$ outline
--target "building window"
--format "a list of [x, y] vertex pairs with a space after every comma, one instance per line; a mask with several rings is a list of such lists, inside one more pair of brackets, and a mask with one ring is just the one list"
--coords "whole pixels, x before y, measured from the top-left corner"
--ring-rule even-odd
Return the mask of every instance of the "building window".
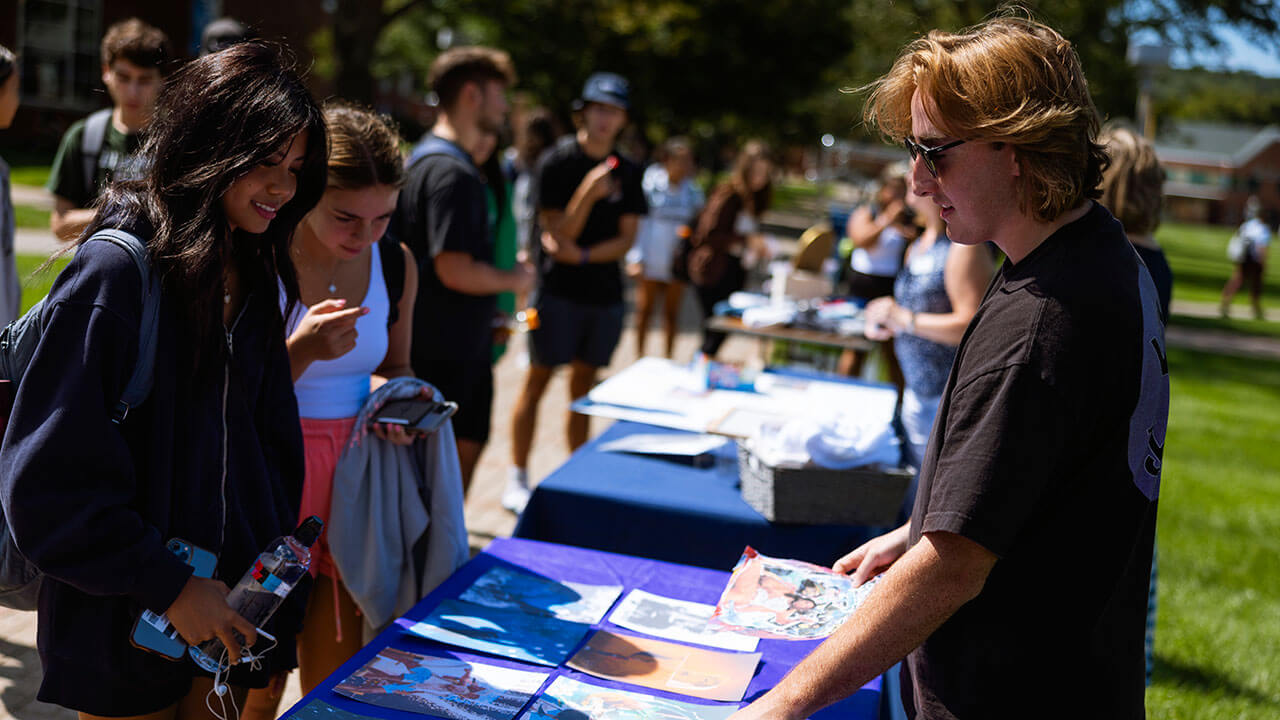
[[101, 31], [101, 0], [27, 0], [20, 4], [19, 44], [22, 56], [24, 104], [48, 108], [86, 110], [97, 106], [101, 89], [99, 52]]

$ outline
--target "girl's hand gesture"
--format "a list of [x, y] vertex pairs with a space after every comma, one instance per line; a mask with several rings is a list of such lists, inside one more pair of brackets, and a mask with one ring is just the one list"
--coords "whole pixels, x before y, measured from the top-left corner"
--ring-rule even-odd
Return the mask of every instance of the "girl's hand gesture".
[[290, 354], [300, 353], [310, 361], [335, 359], [354, 349], [357, 340], [356, 321], [370, 310], [365, 307], [346, 308], [346, 299], [326, 299], [309, 308], [288, 342]]

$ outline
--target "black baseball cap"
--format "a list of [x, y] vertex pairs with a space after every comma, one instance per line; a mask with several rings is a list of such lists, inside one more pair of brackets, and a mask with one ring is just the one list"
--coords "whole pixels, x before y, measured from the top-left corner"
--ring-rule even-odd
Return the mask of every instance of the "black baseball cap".
[[203, 29], [200, 54], [203, 56], [214, 53], [236, 44], [257, 38], [255, 33], [242, 23], [232, 18], [221, 18], [211, 22]]
[[629, 110], [629, 97], [630, 89], [628, 81], [620, 75], [606, 72], [599, 72], [591, 75], [584, 85], [580, 100], [580, 104], [591, 103], [597, 103], [606, 104], [621, 108], [625, 111]]

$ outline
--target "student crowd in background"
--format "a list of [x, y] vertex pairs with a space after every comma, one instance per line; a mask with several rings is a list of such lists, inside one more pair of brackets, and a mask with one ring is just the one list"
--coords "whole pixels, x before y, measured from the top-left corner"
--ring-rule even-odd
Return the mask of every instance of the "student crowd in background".
[[[125, 640], [140, 609], [167, 614], [185, 640], [253, 644], [256, 632], [222, 602], [227, 589], [265, 544], [314, 514], [328, 525], [315, 550], [312, 576], [268, 626], [280, 643], [263, 667], [232, 669], [226, 679], [246, 718], [273, 718], [285, 676], [296, 666], [309, 690], [358, 650], [387, 613], [420, 596], [467, 559], [462, 503], [495, 422], [510, 422], [512, 457], [501, 504], [518, 514], [532, 493], [528, 467], [539, 404], [557, 368], [568, 366], [570, 396], [585, 396], [614, 355], [625, 325], [624, 270], [636, 279], [637, 346], [644, 355], [651, 314], [662, 305], [664, 355], [673, 357], [681, 297], [691, 286], [703, 316], [745, 284], [751, 259], [768, 257], [760, 227], [772, 200], [776, 160], [762, 141], [745, 142], [725, 179], [704, 193], [689, 139], [665, 138], [656, 163], [645, 168], [621, 149], [637, 101], [626, 78], [606, 71], [588, 75], [572, 111], [573, 131], [558, 138], [553, 113], [524, 108], [514, 125], [514, 144], [502, 152], [516, 70], [505, 51], [482, 47], [453, 48], [438, 55], [427, 78], [438, 101], [435, 123], [404, 158], [396, 124], [369, 109], [313, 99], [286, 52], [227, 19], [209, 25], [199, 58], [174, 71], [170, 42], [159, 29], [132, 18], [109, 27], [102, 41], [101, 72], [113, 105], [72, 125], [59, 145], [48, 187], [55, 200], [50, 229], [78, 252], [49, 295], [47, 333], [19, 390], [2, 451], [0, 491], [17, 545], [48, 576], [40, 598], [40, 643], [46, 671], [39, 698], [92, 715], [139, 716], [169, 709], [196, 714], [216, 685], [189, 665], [166, 664]], [[905, 383], [902, 411], [911, 460], [919, 468], [955, 355], [992, 275], [992, 256], [982, 245], [953, 243], [930, 193], [939, 176], [930, 163], [931, 177], [897, 168], [883, 176], [875, 200], [849, 220], [851, 293], [867, 303], [868, 337], [896, 341]], [[1112, 148], [1134, 146], [1107, 181], [1106, 196], [1155, 278], [1167, 316], [1169, 276], [1153, 240], [1150, 148], [1115, 130], [1105, 140]], [[146, 292], [126, 255], [109, 242], [90, 242], [106, 230], [136, 237], [162, 279], [155, 374], [150, 400], [124, 418], [109, 417], [142, 329], [139, 309]], [[538, 311], [528, 335], [529, 364], [511, 419], [493, 418], [494, 364], [507, 348], [515, 310]], [[372, 504], [363, 525], [348, 525], [349, 440], [360, 436], [371, 472], [353, 484], [410, 483], [421, 505]], [[458, 403], [448, 431], [426, 439], [370, 417], [389, 397]], [[7, 165], [0, 161], [0, 312], [11, 321], [18, 307]], [[343, 550], [383, 523], [396, 528], [364, 551], [390, 560], [378, 570], [403, 581], [385, 598], [343, 563]], [[212, 578], [197, 578], [164, 547], [176, 535], [209, 549], [220, 559]], [[19, 58], [0, 46], [0, 130], [8, 126], [18, 105]], [[1262, 266], [1267, 240], [1244, 227], [1252, 245], [1222, 302]], [[565, 419], [566, 444], [574, 450], [588, 440], [587, 417], [570, 412]], [[699, 351], [714, 358], [725, 335], [707, 330]], [[938, 149], [916, 147], [929, 164]]]

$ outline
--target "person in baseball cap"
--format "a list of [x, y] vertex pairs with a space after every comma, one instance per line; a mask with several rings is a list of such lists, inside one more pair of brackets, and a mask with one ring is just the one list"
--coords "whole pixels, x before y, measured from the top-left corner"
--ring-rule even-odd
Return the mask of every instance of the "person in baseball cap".
[[580, 98], [575, 104], [575, 110], [582, 110], [587, 103], [600, 103], [620, 108], [625, 111], [630, 111], [629, 97], [630, 93], [630, 86], [626, 79], [614, 73], [604, 72], [598, 72], [591, 75], [586, 81]]
[[[512, 465], [502, 500], [503, 506], [518, 514], [531, 496], [527, 468], [537, 417], [537, 408], [555, 369], [570, 365], [569, 391], [572, 398], [581, 397], [595, 385], [598, 369], [608, 366], [621, 335], [625, 313], [620, 262], [633, 243], [639, 219], [649, 211], [641, 185], [642, 169], [617, 151], [616, 142], [626, 124], [631, 105], [629, 83], [616, 73], [598, 72], [587, 78], [580, 99], [574, 103], [576, 132], [563, 138], [541, 156], [532, 184], [541, 231], [535, 251], [539, 254], [537, 307], [540, 326], [529, 333], [530, 367], [514, 413], [512, 427]], [[571, 412], [567, 424], [568, 445], [575, 450], [588, 440], [588, 417]]]

